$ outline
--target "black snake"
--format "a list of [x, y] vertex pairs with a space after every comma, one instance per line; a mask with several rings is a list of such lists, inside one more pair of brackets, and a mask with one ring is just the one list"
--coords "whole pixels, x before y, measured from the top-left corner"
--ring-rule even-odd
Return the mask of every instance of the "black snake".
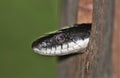
[[74, 53], [78, 53], [78, 52], [82, 53], [80, 52], [87, 47], [89, 40], [90, 33], [91, 29], [91, 24], [87, 23], [89, 24], [76, 24], [70, 27], [64, 28], [61, 29], [54, 32], [48, 34], [44, 36], [43, 36], [32, 43], [32, 49], [35, 51], [33, 52], [43, 55], [47, 55], [52, 56], [59, 55], [57, 56], [64, 55]]

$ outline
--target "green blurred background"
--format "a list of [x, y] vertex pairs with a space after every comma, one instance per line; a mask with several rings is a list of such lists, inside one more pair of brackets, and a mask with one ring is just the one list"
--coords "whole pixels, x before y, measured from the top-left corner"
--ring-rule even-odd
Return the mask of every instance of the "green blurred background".
[[31, 48], [31, 43], [40, 36], [45, 33], [50, 31], [58, 29], [58, 18], [59, 20], [58, 14], [59, 9], [58, 4], [59, 6], [59, 1], [57, 0], [0, 0], [0, 78], [56, 78], [56, 57], [47, 57], [38, 55], [34, 53], [33, 52]]

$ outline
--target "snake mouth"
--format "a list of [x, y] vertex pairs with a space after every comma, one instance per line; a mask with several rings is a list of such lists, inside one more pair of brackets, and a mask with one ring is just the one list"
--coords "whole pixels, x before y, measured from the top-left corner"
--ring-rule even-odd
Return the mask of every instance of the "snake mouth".
[[80, 53], [81, 51], [82, 50], [86, 48], [89, 42], [90, 33], [91, 29], [91, 24], [80, 24], [76, 25], [76, 23], [73, 27], [65, 28], [57, 31], [53, 33], [51, 33], [40, 38], [33, 42], [32, 47], [33, 51], [38, 54], [52, 56], [56, 56], [56, 55], [58, 56], [65, 55], [73, 53]]

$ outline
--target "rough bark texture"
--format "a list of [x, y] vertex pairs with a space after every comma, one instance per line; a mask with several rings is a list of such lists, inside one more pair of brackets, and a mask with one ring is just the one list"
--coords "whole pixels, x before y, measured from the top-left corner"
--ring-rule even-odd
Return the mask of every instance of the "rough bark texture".
[[79, 0], [61, 0], [61, 21], [60, 22], [61, 26], [65, 26], [68, 25], [66, 26], [70, 25], [75, 24], [77, 19], [78, 5]]
[[113, 63], [113, 78], [120, 78], [120, 9], [119, 11], [120, 4], [120, 0], [115, 0], [115, 11], [114, 24], [114, 29], [113, 33], [114, 31], [113, 38], [113, 48], [112, 57], [113, 61], [112, 59]]
[[[113, 30], [112, 32], [113, 26], [113, 20], [114, 4], [114, 0], [94, 0], [94, 5], [93, 20], [93, 28], [96, 29], [96, 32], [92, 33], [92, 35], [94, 34], [96, 42], [95, 45], [96, 43], [96, 53], [94, 58], [94, 62], [92, 74], [92, 78], [112, 78], [112, 58], [111, 60], [112, 56], [111, 58], [112, 54], [111, 56], [112, 53], [111, 52], [112, 48], [111, 50], [112, 46], [112, 34]], [[93, 53], [95, 52], [94, 50]], [[92, 39], [94, 39], [93, 37]], [[92, 46], [92, 43], [91, 44]]]
[[[93, 20], [93, 25], [91, 35], [91, 40], [89, 46], [85, 49], [83, 54], [78, 54], [63, 56], [59, 57], [58, 64], [58, 78], [111, 78], [111, 47], [112, 37], [113, 19], [113, 8], [114, 0], [95, 0], [93, 1], [94, 5]], [[88, 17], [87, 16], [86, 14], [86, 17], [82, 17], [78, 13], [78, 20], [76, 20], [76, 13], [78, 2], [74, 0], [67, 0], [63, 0], [63, 3], [62, 1], [64, 8], [63, 7], [61, 11], [63, 11], [71, 7], [72, 7], [71, 10], [63, 12], [62, 13], [62, 21], [61, 25], [67, 25], [74, 24], [75, 22], [79, 23], [83, 23], [78, 21], [81, 18], [81, 20]], [[87, 19], [82, 22], [84, 22], [87, 23], [92, 21], [91, 17], [90, 19], [89, 17], [89, 22], [88, 19]], [[69, 15], [74, 19], [70, 19], [68, 18], [70, 17], [65, 15]], [[83, 2], [81, 1], [86, 1], [84, 0], [80, 0], [80, 4]], [[93, 14], [88, 13], [87, 14], [91, 15]], [[72, 3], [70, 4], [69, 5], [69, 1]], [[79, 10], [82, 11], [86, 11], [84, 10]], [[89, 1], [89, 0], [85, 0], [87, 1]], [[75, 4], [76, 6], [74, 6]], [[86, 9], [85, 7], [84, 9]], [[72, 11], [76, 11], [74, 12]], [[88, 10], [87, 12], [89, 12]], [[86, 5], [87, 7], [87, 4]], [[63, 21], [64, 20], [66, 21]], [[67, 21], [68, 20], [70, 21]]]

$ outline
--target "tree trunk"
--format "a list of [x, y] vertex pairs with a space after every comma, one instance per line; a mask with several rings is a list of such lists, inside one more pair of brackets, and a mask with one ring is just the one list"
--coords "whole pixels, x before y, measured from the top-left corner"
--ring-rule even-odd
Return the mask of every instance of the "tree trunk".
[[[77, 8], [78, 6], [78, 1], [76, 0], [62, 0], [62, 7], [65, 7], [60, 11], [62, 11], [61, 18], [61, 24], [62, 26], [66, 25], [70, 25], [76, 23], [91, 23], [92, 21], [92, 17], [93, 17], [93, 22], [91, 34], [89, 46], [85, 49], [83, 54], [71, 55], [63, 56], [59, 57], [58, 64], [58, 78], [111, 78], [112, 75], [111, 74], [111, 54], [112, 38], [113, 20], [113, 8], [114, 0], [94, 0], [93, 2], [94, 6], [93, 10], [92, 9], [92, 1], [90, 0], [80, 0], [79, 5], [80, 3], [79, 9]], [[92, 11], [93, 11], [93, 16], [92, 15]], [[79, 12], [76, 11], [79, 10]], [[76, 16], [77, 14], [77, 18]], [[87, 18], [89, 19], [86, 19]]]
[[112, 50], [113, 48], [112, 57], [113, 61], [112, 59], [113, 63], [113, 78], [120, 78], [120, 9], [119, 11], [120, 4], [120, 0], [115, 0], [115, 11], [114, 24], [113, 38], [113, 46]]

